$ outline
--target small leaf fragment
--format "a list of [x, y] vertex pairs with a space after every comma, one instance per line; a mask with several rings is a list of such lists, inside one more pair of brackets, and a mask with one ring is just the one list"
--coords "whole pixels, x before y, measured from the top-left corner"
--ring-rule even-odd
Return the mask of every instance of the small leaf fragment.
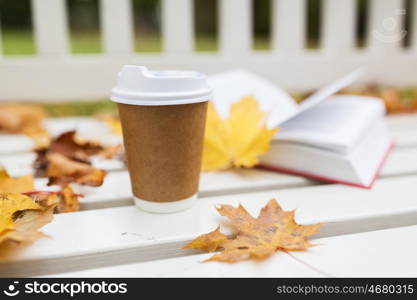
[[46, 147], [50, 141], [50, 137], [48, 131], [44, 128], [43, 121], [47, 115], [46, 111], [41, 107], [30, 105], [21, 105], [8, 104], [4, 105], [0, 105], [0, 131], [4, 131], [10, 133], [20, 133], [29, 136], [34, 140], [37, 147]]
[[116, 116], [112, 114], [101, 114], [96, 116], [97, 119], [100, 120], [105, 123], [105, 124], [110, 130], [113, 133], [121, 136], [122, 134], [122, 129], [120, 119]]
[[37, 203], [44, 207], [55, 206], [55, 213], [63, 213], [79, 211], [80, 209], [79, 196], [81, 195], [76, 194], [70, 186], [65, 186], [59, 191], [36, 191], [29, 193], [25, 193], [30, 197]]
[[228, 240], [227, 236], [220, 232], [220, 226], [213, 231], [209, 233], [201, 235], [189, 243], [184, 246], [184, 248], [195, 249], [197, 249], [208, 252], [212, 252], [216, 251], [219, 247], [221, 245]]
[[78, 211], [80, 210], [80, 206], [78, 197], [70, 186], [66, 186], [58, 193], [59, 201], [56, 210], [60, 213], [73, 212]]
[[34, 184], [33, 177], [31, 174], [15, 178], [10, 177], [6, 170], [1, 168], [0, 169], [0, 192], [5, 193], [19, 193], [26, 192], [34, 190]]

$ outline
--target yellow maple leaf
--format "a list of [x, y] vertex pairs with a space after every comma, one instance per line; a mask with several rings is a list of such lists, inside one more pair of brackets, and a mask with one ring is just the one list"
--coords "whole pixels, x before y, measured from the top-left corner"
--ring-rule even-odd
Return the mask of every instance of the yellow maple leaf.
[[6, 170], [0, 167], [0, 192], [5, 193], [21, 193], [30, 191], [34, 190], [34, 184], [33, 177], [31, 174], [15, 178], [10, 177]]
[[122, 134], [122, 129], [120, 119], [116, 116], [109, 114], [102, 114], [96, 116], [97, 119], [102, 121], [110, 130], [113, 133], [121, 136]]
[[276, 133], [278, 129], [267, 129], [265, 121], [266, 117], [266, 113], [261, 111], [257, 101], [252, 97], [245, 97], [238, 102], [231, 104], [230, 113], [227, 119], [222, 119], [216, 111], [214, 105], [210, 102], [208, 108], [205, 138], [203, 156], [203, 171], [213, 171], [225, 169], [232, 167], [252, 167], [259, 162], [259, 156], [269, 150], [271, 139]]
[[0, 234], [0, 244], [2, 244], [0, 248], [0, 261], [3, 253], [8, 249], [4, 246], [5, 242], [10, 241], [15, 242], [11, 245], [16, 247], [16, 244], [27, 244], [33, 242], [38, 239], [42, 237], [48, 236], [38, 231], [41, 227], [49, 223], [53, 218], [53, 214], [54, 206], [50, 206], [50, 207], [44, 210], [25, 210], [20, 217], [15, 220], [14, 225], [14, 230], [5, 232], [4, 234]]
[[272, 198], [260, 212], [259, 216], [255, 218], [248, 213], [243, 206], [235, 207], [228, 205], [222, 205], [217, 209], [220, 214], [228, 218], [232, 226], [236, 231], [236, 236], [229, 237], [221, 233], [219, 228], [207, 234], [203, 234], [183, 247], [188, 248], [197, 249], [209, 252], [221, 250], [221, 252], [212, 256], [206, 261], [218, 261], [231, 263], [248, 259], [262, 259], [267, 257], [279, 250], [286, 251], [300, 251], [305, 250], [312, 246], [308, 239], [308, 237], [318, 232], [322, 224], [302, 225], [296, 223], [294, 217], [294, 211], [284, 211], [276, 201]]
[[0, 193], [0, 236], [5, 233], [15, 228], [13, 217], [16, 212], [27, 210], [39, 210], [37, 209], [43, 210], [42, 206], [36, 203], [29, 197], [25, 195], [20, 194], [6, 193]]

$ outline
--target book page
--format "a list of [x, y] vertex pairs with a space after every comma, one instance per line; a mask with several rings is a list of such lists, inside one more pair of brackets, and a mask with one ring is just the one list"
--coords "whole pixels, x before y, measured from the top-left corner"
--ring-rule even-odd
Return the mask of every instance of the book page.
[[335, 151], [342, 152], [347, 152], [355, 146], [358, 141], [366, 132], [375, 120], [380, 119], [384, 116], [385, 110], [382, 101], [379, 99], [370, 97], [347, 95], [336, 95], [330, 97], [325, 101], [314, 107], [300, 114], [281, 125], [281, 129], [276, 136], [277, 141], [302, 143]]
[[281, 89], [272, 83], [262, 78], [255, 74], [242, 70], [234, 70], [210, 76], [208, 80], [209, 85], [213, 88], [213, 101], [217, 110], [221, 117], [226, 118], [229, 113], [230, 104], [248, 96], [252, 96], [259, 102], [261, 111], [270, 112], [267, 121], [268, 126], [294, 115], [298, 110], [298, 106], [294, 99]]
[[[277, 127], [282, 123], [311, 108], [317, 105], [323, 101], [330, 96], [348, 86], [360, 78], [364, 73], [364, 69], [360, 68], [337, 80], [332, 82], [315, 92], [310, 96], [303, 101], [298, 107], [297, 111], [294, 115], [290, 116], [283, 120], [275, 119], [273, 121], [270, 125], [273, 127]], [[279, 110], [279, 106], [275, 109]]]
[[213, 90], [213, 102], [217, 111], [223, 119], [228, 117], [230, 108], [230, 104], [240, 100], [244, 97], [251, 96], [255, 98], [259, 103], [262, 111], [268, 112], [267, 125], [270, 128], [278, 127], [282, 123], [311, 108], [323, 101], [332, 94], [349, 85], [360, 77], [363, 73], [361, 68], [331, 83], [320, 89], [305, 100], [299, 106], [290, 95], [271, 82], [253, 73], [243, 70], [238, 69], [210, 76], [207, 81]]

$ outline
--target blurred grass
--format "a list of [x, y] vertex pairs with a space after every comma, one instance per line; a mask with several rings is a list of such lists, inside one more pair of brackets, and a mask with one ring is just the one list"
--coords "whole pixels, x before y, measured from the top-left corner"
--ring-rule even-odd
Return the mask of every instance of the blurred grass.
[[[32, 55], [36, 54], [36, 48], [33, 33], [29, 30], [4, 30], [2, 37], [3, 39], [4, 56], [19, 55]], [[70, 44], [70, 51], [74, 54], [83, 54], [100, 53], [103, 51], [102, 47], [101, 36], [98, 31], [74, 31], [69, 34]], [[160, 35], [156, 34], [138, 34], [135, 38], [134, 48], [136, 52], [142, 53], [147, 52], [162, 52], [162, 39]], [[195, 50], [198, 52], [215, 52], [219, 50], [218, 42], [215, 36], [205, 35], [198, 35], [195, 39]], [[253, 43], [253, 50], [266, 50], [270, 49], [269, 37], [265, 36], [256, 36]]]
[[36, 103], [36, 106], [40, 106], [44, 108], [47, 112], [49, 116], [54, 117], [79, 116], [88, 116], [105, 113], [113, 114], [117, 113], [117, 105], [109, 100], [96, 100], [94, 101], [76, 101], [53, 103]]
[[101, 34], [97, 31], [77, 31], [70, 33], [70, 48], [71, 53], [76, 54], [102, 53]]
[[219, 50], [219, 46], [216, 37], [207, 35], [199, 35], [195, 37], [195, 43], [194, 48], [196, 52], [215, 52]]
[[[5, 56], [18, 55], [32, 55], [36, 54], [36, 49], [33, 34], [29, 31], [6, 30], [3, 34], [3, 47]], [[84, 31], [82, 32], [74, 32], [70, 34], [70, 51], [74, 54], [85, 54], [102, 53], [101, 37], [99, 32], [93, 31]], [[144, 34], [135, 36], [135, 42], [134, 46], [135, 52], [143, 53], [150, 52], [162, 52], [162, 39], [160, 35], [156, 34]], [[200, 35], [195, 38], [195, 51], [200, 52], [215, 52], [219, 50], [219, 44], [216, 37], [208, 35]], [[271, 49], [270, 40], [268, 36], [262, 35], [254, 37], [253, 44], [253, 50], [267, 50]], [[318, 48], [317, 41], [310, 41], [306, 48]]]
[[10, 55], [32, 55], [36, 53], [35, 45], [33, 36], [31, 30], [4, 30], [2, 33], [3, 47], [3, 52], [5, 56]]
[[137, 52], [161, 52], [162, 50], [162, 39], [160, 35], [158, 34], [138, 34], [135, 36], [134, 47], [134, 51]]

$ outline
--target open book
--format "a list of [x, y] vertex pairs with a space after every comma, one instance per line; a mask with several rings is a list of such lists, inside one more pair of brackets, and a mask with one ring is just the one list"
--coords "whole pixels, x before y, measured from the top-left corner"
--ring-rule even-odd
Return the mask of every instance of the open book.
[[214, 94], [213, 100], [219, 113], [223, 116], [227, 116], [230, 103], [236, 101], [246, 96], [254, 96], [259, 102], [262, 110], [269, 112], [267, 123], [268, 127], [279, 127], [280, 129], [272, 144], [270, 151], [261, 157], [260, 167], [282, 172], [289, 173], [331, 182], [337, 182], [360, 187], [370, 188], [375, 180], [392, 146], [392, 141], [384, 122], [385, 109], [383, 103], [377, 98], [347, 95], [332, 95], [334, 93], [350, 84], [360, 76], [360, 71], [354, 72], [326, 86], [310, 96], [300, 106], [285, 92], [276, 86], [254, 74], [244, 71], [238, 70], [215, 75], [209, 78]]

